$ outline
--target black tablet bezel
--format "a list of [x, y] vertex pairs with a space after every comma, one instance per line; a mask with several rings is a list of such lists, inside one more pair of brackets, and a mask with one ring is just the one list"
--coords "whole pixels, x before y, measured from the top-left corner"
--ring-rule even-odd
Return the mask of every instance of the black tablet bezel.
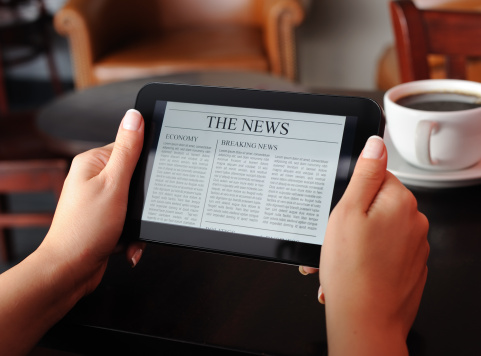
[[[142, 153], [131, 181], [127, 214], [123, 235], [124, 239], [139, 239], [144, 198], [144, 183], [145, 169], [152, 139], [154, 107], [158, 100], [178, 102], [239, 107], [353, 117], [357, 118], [348, 177], [350, 180], [357, 158], [362, 150], [367, 139], [373, 135], [383, 136], [385, 121], [383, 111], [377, 103], [370, 99], [362, 98], [261, 90], [202, 86], [166, 83], [149, 83], [138, 92], [135, 108], [141, 112], [145, 121], [145, 140]], [[162, 240], [142, 239], [146, 241], [157, 242], [234, 255], [292, 264], [319, 267], [320, 245], [264, 238], [260, 237], [165, 224], [161, 224]], [[338, 196], [332, 200], [331, 210], [340, 198], [348, 181], [340, 186], [336, 181], [335, 192]]]

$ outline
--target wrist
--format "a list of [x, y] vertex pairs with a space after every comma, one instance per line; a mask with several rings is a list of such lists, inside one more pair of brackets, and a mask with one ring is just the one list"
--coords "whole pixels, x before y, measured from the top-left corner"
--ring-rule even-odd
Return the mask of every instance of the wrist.
[[58, 310], [60, 314], [64, 314], [74, 306], [85, 294], [83, 284], [76, 275], [76, 271], [73, 268], [73, 264], [62, 256], [58, 256], [55, 252], [41, 245], [41, 246], [25, 260], [32, 265], [37, 267], [40, 272], [38, 277], [41, 284], [45, 290], [45, 295], [50, 297], [52, 305]]
[[367, 308], [359, 310], [336, 310], [334, 305], [326, 302], [327, 333], [330, 356], [351, 354], [372, 356], [379, 355], [408, 356], [406, 340], [406, 336], [400, 324], [388, 318], [377, 316], [375, 308]]
[[[1, 316], [0, 321], [0, 354], [25, 354], [33, 347], [49, 328], [59, 321], [77, 302], [83, 295], [82, 287], [71, 280], [71, 274], [68, 267], [45, 248], [39, 248], [18, 264], [0, 275], [0, 312]], [[20, 334], [23, 342], [18, 342]]]
[[72, 296], [73, 299], [77, 301], [94, 290], [100, 282], [102, 276], [106, 266], [107, 260], [97, 259], [95, 251], [83, 249], [81, 245], [75, 248], [76, 245], [71, 243], [63, 243], [67, 239], [61, 237], [54, 231], [50, 230], [43, 242], [34, 253], [47, 262], [52, 270], [53, 278], [58, 281], [63, 288], [65, 292]]
[[398, 333], [388, 331], [384, 329], [368, 327], [365, 322], [364, 325], [360, 325], [359, 328], [354, 327], [336, 331], [328, 329], [327, 333], [328, 337], [328, 342], [329, 356], [343, 355], [374, 356], [378, 355], [405, 356], [409, 355], [405, 339]]
[[62, 243], [66, 239], [55, 235], [55, 231], [50, 230], [42, 243], [32, 256], [37, 259], [39, 265], [43, 265], [46, 276], [50, 281], [50, 285], [52, 289], [57, 291], [57, 295], [65, 297], [64, 301], [70, 305], [70, 308], [83, 297], [92, 291], [95, 287], [91, 287], [93, 276], [95, 276], [95, 271], [101, 267], [91, 262], [90, 253], [84, 251], [80, 248], [75, 249], [69, 248], [70, 244]]

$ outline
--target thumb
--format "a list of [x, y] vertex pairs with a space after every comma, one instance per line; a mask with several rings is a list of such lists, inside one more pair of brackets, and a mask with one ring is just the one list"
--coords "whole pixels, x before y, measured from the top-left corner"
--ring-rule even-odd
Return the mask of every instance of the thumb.
[[364, 148], [358, 160], [348, 187], [343, 198], [344, 199], [358, 205], [364, 213], [368, 211], [382, 184], [386, 175], [387, 161], [387, 150], [381, 137], [377, 136], [373, 136], [368, 139]]
[[125, 180], [129, 183], [142, 149], [144, 133], [144, 124], [142, 116], [137, 110], [132, 109], [127, 111], [122, 121], [117, 134], [113, 149], [108, 162], [103, 172], [111, 177], [119, 178], [124, 177], [129, 178]]

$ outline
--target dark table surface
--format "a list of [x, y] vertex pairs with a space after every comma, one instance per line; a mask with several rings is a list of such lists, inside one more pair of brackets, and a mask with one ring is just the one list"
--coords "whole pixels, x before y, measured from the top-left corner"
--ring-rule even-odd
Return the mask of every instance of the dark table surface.
[[197, 72], [137, 79], [103, 85], [69, 93], [59, 98], [41, 110], [36, 120], [37, 127], [47, 138], [53, 151], [69, 156], [73, 156], [88, 149], [100, 146], [114, 141], [120, 121], [127, 110], [134, 107], [137, 94], [144, 85], [153, 82], [163, 82], [234, 87], [291, 91], [306, 91], [304, 87], [292, 83], [280, 78], [261, 73], [247, 72]]
[[[317, 302], [318, 276], [302, 276], [294, 266], [184, 249], [177, 247], [149, 244], [138, 266], [132, 270], [122, 256], [118, 255], [112, 257], [101, 285], [93, 294], [85, 298], [56, 326], [42, 339], [41, 346], [85, 354], [109, 354], [118, 353], [179, 355], [205, 351], [211, 354], [323, 355], [327, 353], [324, 307]], [[409, 186], [418, 200], [419, 208], [430, 220], [429, 240], [431, 247], [428, 278], [418, 315], [408, 338], [408, 344], [411, 355], [479, 355], [481, 323], [481, 289], [480, 285], [481, 263], [481, 185], [464, 187], [438, 189]], [[314, 89], [315, 92], [367, 96], [380, 102], [383, 93]], [[112, 137], [100, 137], [99, 142], [114, 140], [117, 125], [124, 111], [133, 105], [133, 99], [120, 108]], [[281, 82], [282, 90], [289, 90], [289, 85]]]

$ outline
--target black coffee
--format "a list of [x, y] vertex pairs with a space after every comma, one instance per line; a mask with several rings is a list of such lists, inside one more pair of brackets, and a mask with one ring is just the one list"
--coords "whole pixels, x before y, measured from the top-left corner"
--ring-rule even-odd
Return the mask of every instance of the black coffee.
[[481, 107], [481, 96], [472, 95], [463, 93], [425, 92], [427, 93], [422, 93], [405, 96], [397, 100], [396, 103], [402, 106], [418, 110], [433, 111], [457, 111], [471, 109]]

